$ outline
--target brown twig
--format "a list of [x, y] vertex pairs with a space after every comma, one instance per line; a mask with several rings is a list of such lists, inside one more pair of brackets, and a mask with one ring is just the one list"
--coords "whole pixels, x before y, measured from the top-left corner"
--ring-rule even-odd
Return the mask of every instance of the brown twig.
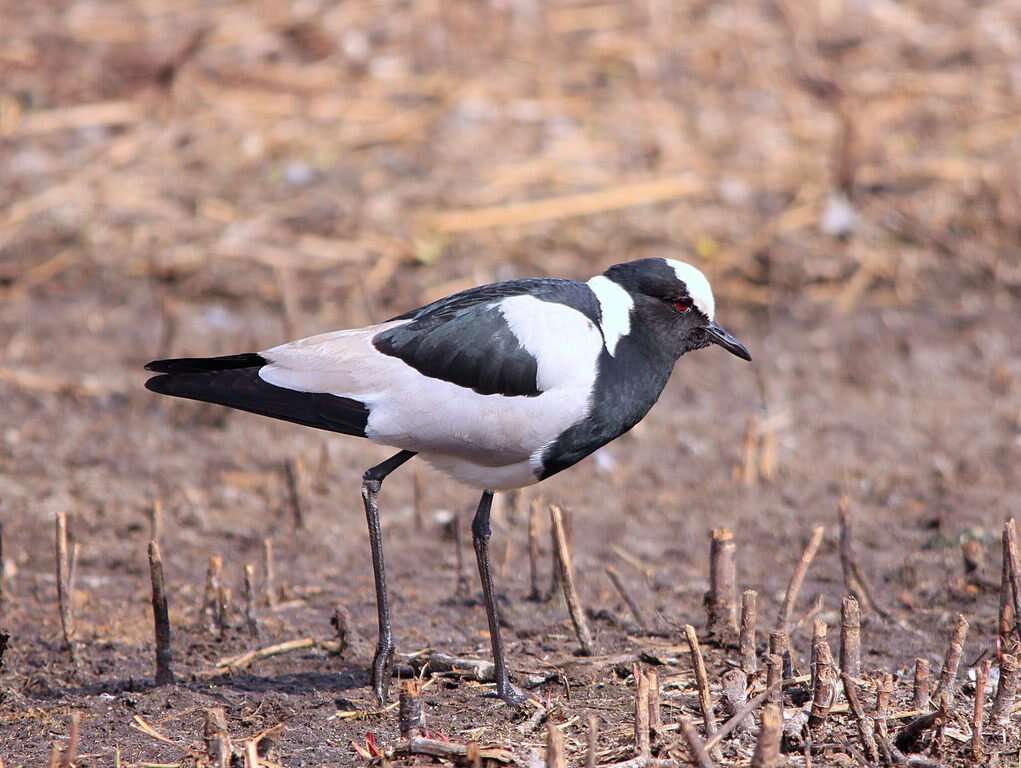
[[530, 589], [527, 599], [533, 601], [541, 601], [542, 593], [539, 585], [540, 533], [540, 522], [541, 508], [543, 503], [541, 499], [537, 498], [532, 501], [530, 506], [528, 528], [528, 544], [530, 584]]
[[56, 574], [59, 611], [65, 647], [74, 667], [78, 667], [80, 662], [77, 647], [73, 608], [73, 595], [71, 591], [72, 582], [70, 573], [71, 565], [68, 554], [68, 544], [67, 517], [66, 512], [60, 511], [56, 516]]
[[1008, 728], [1018, 687], [1019, 669], [1019, 660], [1017, 655], [1004, 653], [1000, 658], [1000, 673], [995, 697], [991, 714], [991, 721], [994, 726], [1002, 728]]
[[421, 682], [417, 679], [411, 679], [402, 684], [399, 696], [399, 732], [402, 739], [409, 739], [420, 735], [424, 724], [423, 702], [421, 696]]
[[590, 656], [594, 653], [593, 639], [575, 587], [572, 561], [565, 530], [562, 510], [552, 503], [549, 508], [557, 561], [561, 575], [560, 579], [567, 605], [583, 655]]
[[879, 761], [879, 753], [873, 732], [873, 725], [865, 713], [860, 699], [859, 688], [856, 678], [845, 671], [842, 675], [845, 693], [848, 701], [849, 708], [853, 715], [858, 733], [864, 749], [866, 758], [873, 763]]
[[841, 608], [841, 639], [840, 662], [841, 670], [855, 678], [860, 677], [861, 671], [860, 645], [861, 641], [860, 622], [860, 609], [857, 601], [852, 595], [848, 595], [843, 598]]
[[929, 661], [923, 658], [916, 658], [914, 670], [913, 693], [913, 708], [920, 710], [928, 708], [930, 704], [930, 668]]
[[813, 529], [812, 534], [792, 575], [786, 591], [780, 614], [777, 623], [777, 628], [789, 632], [794, 607], [807, 571], [813, 560], [822, 541], [825, 530], [823, 526], [817, 526]]
[[703, 184], [693, 177], [676, 176], [659, 179], [619, 184], [601, 190], [487, 208], [448, 211], [431, 215], [427, 224], [439, 234], [452, 234], [494, 227], [518, 226], [569, 217], [584, 216], [639, 205], [646, 205], [696, 194], [703, 189]]
[[318, 644], [315, 638], [308, 637], [299, 639], [287, 641], [257, 649], [235, 656], [222, 659], [215, 664], [219, 668], [228, 668], [236, 670], [243, 669], [251, 665], [254, 661], [289, 652], [314, 647]]
[[250, 636], [256, 639], [259, 635], [258, 616], [255, 593], [255, 579], [254, 566], [250, 564], [245, 564], [244, 568], [242, 590], [242, 598], [245, 626]]
[[780, 753], [780, 745], [783, 717], [781, 708], [774, 703], [769, 703], [764, 707], [761, 717], [759, 733], [751, 763], [752, 768], [777, 768], [782, 765], [782, 759]]
[[[697, 634], [693, 626], [685, 625], [684, 632], [690, 651], [692, 665], [695, 675], [700, 707], [702, 712], [706, 737], [711, 738], [717, 731], [717, 723], [713, 707], [707, 673]], [[713, 755], [714, 759], [722, 759], [717, 750]]]
[[646, 756], [651, 755], [651, 748], [649, 702], [649, 688], [648, 681], [639, 664], [634, 664], [633, 672], [636, 688], [634, 711], [634, 735], [635, 755], [640, 756]]
[[[453, 762], [463, 765], [468, 755], [468, 745], [449, 741], [419, 737], [414, 737], [399, 744], [394, 751], [396, 755], [412, 755], [436, 758]], [[480, 760], [491, 763], [510, 764], [514, 762], [513, 754], [505, 749], [497, 747], [479, 748], [478, 755]], [[561, 762], [557, 768], [564, 768], [565, 764]], [[562, 736], [561, 738], [561, 753], [562, 751]]]
[[274, 552], [272, 539], [268, 537], [263, 539], [263, 594], [266, 605], [271, 608], [275, 607], [277, 603], [276, 581]]
[[753, 590], [745, 590], [742, 594], [742, 603], [739, 640], [739, 644], [742, 668], [747, 675], [754, 675], [757, 671], [757, 652], [756, 648], [757, 642], [756, 636], [757, 632], [757, 592]]
[[934, 695], [937, 699], [946, 690], [952, 701], [954, 683], [956, 679], [965, 641], [969, 626], [968, 622], [963, 615], [959, 615], [949, 642], [940, 678]]
[[821, 735], [835, 699], [836, 694], [835, 675], [832, 654], [827, 638], [826, 623], [816, 620], [813, 641], [813, 673], [814, 677], [812, 706], [809, 721], [809, 727], [814, 739], [818, 739]]
[[606, 567], [605, 571], [612, 584], [627, 606], [638, 627], [643, 633], [648, 632], [648, 625], [639, 605], [623, 582], [622, 578], [616, 568], [611, 565]]
[[707, 631], [712, 638], [722, 643], [729, 644], [733, 643], [738, 632], [737, 607], [737, 588], [735, 554], [736, 550], [733, 533], [728, 528], [715, 528], [710, 533], [710, 587], [705, 600], [707, 615]]
[[971, 757], [976, 764], [982, 764], [985, 757], [984, 751], [983, 736], [985, 720], [985, 703], [991, 660], [987, 658], [980, 663], [976, 670], [975, 696], [972, 726]]
[[157, 686], [174, 683], [174, 675], [172, 669], [171, 630], [169, 618], [167, 596], [162, 562], [158, 542], [152, 539], [148, 546], [148, 554], [151, 584], [154, 630], [156, 651], [155, 655], [156, 663], [155, 681]]

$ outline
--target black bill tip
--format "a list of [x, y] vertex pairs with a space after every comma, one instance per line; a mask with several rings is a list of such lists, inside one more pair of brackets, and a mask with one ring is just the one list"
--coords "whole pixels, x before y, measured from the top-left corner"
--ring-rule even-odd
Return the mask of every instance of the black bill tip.
[[747, 361], [751, 361], [752, 357], [750, 351], [739, 340], [723, 327], [713, 321], [705, 329], [710, 341], [722, 347], [736, 356]]

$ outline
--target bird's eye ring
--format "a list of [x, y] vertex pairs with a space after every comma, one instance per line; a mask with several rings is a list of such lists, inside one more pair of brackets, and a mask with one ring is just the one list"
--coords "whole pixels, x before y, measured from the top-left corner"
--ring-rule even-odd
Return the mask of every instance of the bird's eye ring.
[[690, 311], [691, 307], [690, 303], [683, 301], [677, 301], [672, 304], [675, 310], [680, 313], [686, 313]]

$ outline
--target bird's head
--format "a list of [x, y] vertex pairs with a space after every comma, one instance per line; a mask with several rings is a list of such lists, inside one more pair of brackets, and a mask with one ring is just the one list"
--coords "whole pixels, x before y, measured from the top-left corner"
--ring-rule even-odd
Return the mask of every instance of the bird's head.
[[745, 360], [752, 360], [750, 352], [736, 337], [715, 321], [715, 301], [709, 282], [703, 273], [694, 266], [677, 260], [660, 258], [649, 258], [614, 265], [608, 269], [603, 277], [624, 289], [633, 304], [629, 314], [653, 335], [657, 344], [664, 346], [677, 357], [689, 351], [716, 344]]

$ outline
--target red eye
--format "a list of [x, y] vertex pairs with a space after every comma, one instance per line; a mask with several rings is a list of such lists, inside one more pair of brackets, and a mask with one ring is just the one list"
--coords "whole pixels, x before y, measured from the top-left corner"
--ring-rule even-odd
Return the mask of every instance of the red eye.
[[681, 313], [685, 313], [689, 312], [691, 308], [690, 304], [688, 304], [682, 301], [678, 301], [673, 304], [676, 311]]

